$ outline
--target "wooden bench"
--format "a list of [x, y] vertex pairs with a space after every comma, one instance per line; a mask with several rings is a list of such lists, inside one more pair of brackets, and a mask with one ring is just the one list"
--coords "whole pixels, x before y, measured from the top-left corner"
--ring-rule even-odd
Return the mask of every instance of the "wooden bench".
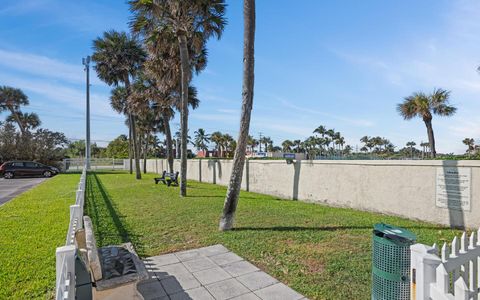
[[92, 284], [95, 288], [93, 289], [94, 299], [132, 299], [141, 299], [137, 290], [137, 283], [142, 280], [145, 280], [149, 278], [148, 272], [143, 263], [136, 253], [131, 243], [127, 243], [119, 245], [97, 248], [93, 230], [92, 221], [88, 216], [83, 216], [84, 229], [77, 230], [75, 234], [75, 239], [78, 251], [77, 253], [81, 261], [90, 275]]
[[178, 177], [179, 173], [178, 171], [174, 173], [170, 173], [166, 171], [163, 171], [162, 176], [163, 177], [160, 177], [154, 178], [155, 184], [158, 184], [158, 182], [162, 182], [168, 186], [175, 185], [173, 186], [177, 186], [179, 185], [178, 181]]

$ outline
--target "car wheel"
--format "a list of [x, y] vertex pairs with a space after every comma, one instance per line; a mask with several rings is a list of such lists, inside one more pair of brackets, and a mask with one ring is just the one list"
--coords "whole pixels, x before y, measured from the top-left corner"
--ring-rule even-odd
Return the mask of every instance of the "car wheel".
[[5, 172], [4, 174], [4, 178], [7, 179], [12, 179], [14, 176], [13, 172]]
[[45, 171], [43, 174], [44, 177], [48, 177], [47, 178], [52, 176], [52, 172], [50, 171]]

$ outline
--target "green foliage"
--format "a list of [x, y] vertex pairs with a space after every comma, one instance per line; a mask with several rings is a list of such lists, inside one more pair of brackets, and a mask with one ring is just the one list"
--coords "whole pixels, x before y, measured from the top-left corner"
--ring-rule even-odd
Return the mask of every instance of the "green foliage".
[[383, 222], [407, 228], [417, 234], [420, 242], [428, 244], [450, 240], [457, 231], [436, 225], [373, 213], [286, 200], [270, 196], [241, 191], [235, 230], [222, 233], [218, 231], [218, 222], [227, 188], [221, 186], [195, 182], [188, 182], [189, 196], [182, 199], [178, 194], [178, 188], [153, 184], [153, 174], [147, 174], [143, 181], [135, 181], [134, 176], [122, 173], [112, 174], [89, 174], [88, 181], [89, 190], [86, 208], [94, 223], [97, 241], [101, 245], [115, 244], [131, 240], [141, 257], [146, 257], [220, 243], [311, 299], [369, 299], [371, 276], [371, 234], [374, 223]]
[[69, 206], [75, 202], [75, 191], [80, 176], [76, 174], [63, 174], [50, 179], [31, 190], [24, 193], [0, 207], [0, 299], [50, 299], [54, 297], [55, 279], [55, 248], [64, 245], [69, 219]]
[[121, 135], [109, 143], [106, 149], [106, 156], [110, 158], [128, 158], [128, 154], [129, 144], [128, 139], [126, 135]]

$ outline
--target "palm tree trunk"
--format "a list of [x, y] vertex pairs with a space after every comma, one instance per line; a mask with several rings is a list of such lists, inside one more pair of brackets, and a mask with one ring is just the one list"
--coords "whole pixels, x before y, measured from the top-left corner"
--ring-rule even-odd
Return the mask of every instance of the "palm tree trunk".
[[172, 173], [174, 172], [173, 169], [174, 158], [173, 153], [173, 145], [171, 132], [169, 120], [168, 116], [162, 114], [163, 121], [164, 125], [166, 141], [166, 154], [169, 167], [169, 172]]
[[147, 159], [148, 145], [149, 133], [146, 133], [145, 139], [144, 150], [144, 156], [143, 169], [145, 175], [147, 172], [146, 168], [147, 164]]
[[9, 109], [11, 113], [14, 117], [17, 123], [22, 134], [22, 136], [24, 135], [26, 130], [24, 125], [21, 121], [19, 117], [18, 112], [16, 111], [12, 108]]
[[131, 122], [132, 124], [131, 118], [131, 114], [128, 114], [129, 131], [128, 148], [129, 167], [129, 173], [131, 174], [133, 173], [133, 169], [132, 152], [132, 129]]
[[[134, 114], [130, 112], [129, 112], [131, 120], [131, 130], [133, 141], [133, 154], [135, 163], [135, 167], [136, 179], [141, 179], [141, 174], [139, 158], [139, 147], [137, 140], [136, 123], [136, 119]], [[125, 80], [125, 87], [127, 91], [127, 97], [130, 93], [130, 82], [128, 78], [128, 76]]]
[[179, 43], [181, 63], [181, 168], [180, 195], [185, 197], [187, 193], [187, 160], [188, 116], [188, 91], [190, 76], [190, 72], [189, 55], [187, 45], [187, 40], [185, 34], [180, 34], [178, 37]]
[[255, 0], [244, 0], [244, 55], [242, 100], [242, 112], [240, 124], [240, 131], [234, 156], [233, 167], [223, 209], [223, 214], [220, 220], [219, 230], [223, 231], [232, 229], [234, 222], [235, 214], [238, 202], [238, 198], [241, 186], [243, 171], [245, 162], [246, 146], [248, 141], [251, 112], [253, 105], [254, 77], [254, 49], [255, 27]]
[[431, 119], [424, 120], [424, 121], [427, 128], [427, 132], [430, 146], [431, 157], [434, 158], [436, 157], [435, 141], [433, 128], [432, 125]]

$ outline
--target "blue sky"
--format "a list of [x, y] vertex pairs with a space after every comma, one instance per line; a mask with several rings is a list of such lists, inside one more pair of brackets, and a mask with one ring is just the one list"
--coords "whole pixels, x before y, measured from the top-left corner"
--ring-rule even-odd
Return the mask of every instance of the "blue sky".
[[[351, 146], [360, 145], [359, 138], [364, 135], [387, 137], [399, 148], [411, 139], [419, 143], [427, 140], [425, 127], [421, 120], [404, 121], [395, 110], [396, 104], [414, 91], [430, 92], [438, 86], [452, 91], [452, 103], [458, 107], [458, 114], [451, 118], [435, 118], [433, 122], [439, 152], [465, 152], [462, 138], [471, 137], [480, 141], [480, 74], [475, 70], [480, 63], [480, 2], [475, 0], [369, 1], [257, 0], [256, 64], [255, 92], [251, 134], [257, 136], [259, 132], [271, 137], [278, 144], [285, 139], [305, 139], [319, 124], [341, 131]], [[54, 0], [2, 0], [0, 6], [0, 85], [9, 85], [21, 88], [29, 95], [31, 106], [24, 110], [37, 112], [46, 128], [65, 132], [70, 139], [82, 138], [84, 134], [84, 75], [81, 58], [91, 53], [92, 40], [108, 29], [128, 30], [129, 8], [123, 1], [113, 0], [66, 1]], [[209, 62], [207, 69], [193, 80], [198, 89], [201, 106], [190, 114], [190, 134], [200, 126], [210, 132], [218, 130], [237, 136], [241, 102], [242, 54], [242, 0], [228, 1], [228, 24], [221, 40], [208, 42]], [[112, 111], [109, 105], [109, 87], [93, 77], [92, 84], [92, 139], [104, 143], [127, 131], [122, 117]], [[178, 119], [171, 124], [178, 129]]]

